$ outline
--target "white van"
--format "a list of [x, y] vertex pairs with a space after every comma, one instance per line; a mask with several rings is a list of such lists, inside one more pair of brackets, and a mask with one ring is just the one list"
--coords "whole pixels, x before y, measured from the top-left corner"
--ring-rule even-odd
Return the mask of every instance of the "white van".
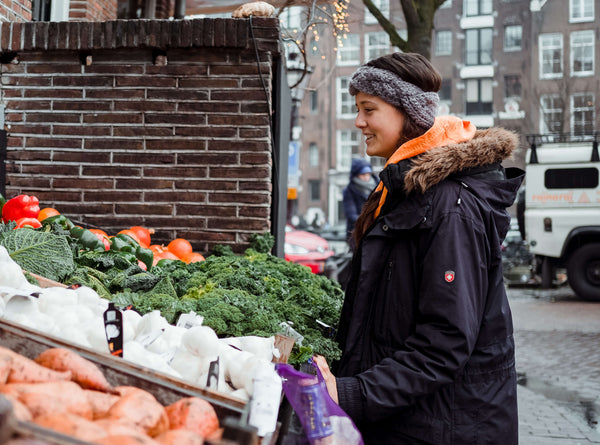
[[598, 154], [598, 141], [600, 137], [600, 132], [594, 136], [566, 137], [558, 138], [538, 135], [528, 137], [530, 145], [527, 155], [524, 221], [525, 225], [525, 235], [531, 252], [535, 257], [535, 263], [540, 270], [543, 288], [551, 286], [556, 268], [566, 266], [568, 282], [577, 295], [586, 300], [600, 301], [600, 187], [599, 183], [600, 161]]

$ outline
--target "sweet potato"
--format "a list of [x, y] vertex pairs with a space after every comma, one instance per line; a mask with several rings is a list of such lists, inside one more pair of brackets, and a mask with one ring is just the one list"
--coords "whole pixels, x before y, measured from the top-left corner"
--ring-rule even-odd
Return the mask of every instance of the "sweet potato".
[[110, 418], [104, 418], [93, 421], [94, 423], [102, 427], [109, 436], [114, 435], [121, 435], [138, 436], [149, 437], [142, 428], [134, 426], [129, 424], [124, 421]]
[[119, 396], [99, 391], [94, 390], [84, 389], [84, 392], [90, 404], [92, 411], [93, 419], [98, 419], [102, 418], [106, 416], [108, 411], [113, 404], [118, 400], [119, 400]]
[[59, 382], [33, 383], [13, 383], [0, 385], [0, 392], [14, 396], [26, 406], [31, 412], [34, 417], [51, 412], [69, 413], [81, 416], [86, 419], [93, 419], [93, 413], [90, 403], [83, 390], [77, 383], [69, 381], [61, 381]]
[[118, 434], [116, 435], [110, 435], [99, 439], [93, 442], [94, 444], [103, 445], [160, 445], [160, 443], [147, 436], [144, 437], [140, 436], [133, 436], [125, 434]]
[[20, 402], [18, 398], [13, 395], [6, 394], [1, 395], [10, 402], [12, 406], [12, 410], [17, 420], [29, 422], [34, 418], [28, 408], [21, 402]]
[[176, 429], [174, 430], [170, 430], [156, 437], [154, 439], [162, 445], [201, 445], [205, 442], [202, 436], [196, 433], [189, 430], [181, 429]]
[[71, 379], [80, 384], [81, 387], [87, 389], [93, 389], [106, 392], [115, 393], [114, 389], [109, 383], [100, 369], [96, 364], [84, 358], [74, 351], [64, 348], [49, 348], [36, 357], [35, 362], [45, 367], [58, 371], [70, 371], [72, 375]]
[[142, 428], [149, 436], [153, 437], [162, 433], [169, 429], [169, 420], [164, 406], [159, 403], [150, 393], [141, 390], [139, 391], [132, 391], [128, 394], [121, 396], [119, 400], [112, 405], [107, 414], [107, 418], [116, 419], [131, 425]]
[[216, 413], [212, 405], [206, 400], [196, 397], [188, 397], [181, 399], [166, 407], [166, 411], [169, 419], [170, 429], [186, 429], [194, 432], [204, 437], [206, 437], [219, 428], [219, 421]]
[[34, 419], [34, 423], [42, 427], [47, 428], [78, 439], [85, 441], [93, 442], [106, 436], [107, 435], [103, 428], [92, 421], [83, 418], [74, 414], [62, 412], [44, 415]]
[[40, 365], [34, 361], [23, 356], [7, 348], [0, 346], [0, 356], [7, 357], [11, 357], [10, 364], [10, 370], [5, 382], [12, 383], [33, 383], [57, 381], [68, 381], [71, 377], [71, 373], [67, 371], [63, 372], [56, 371]]
[[13, 359], [12, 355], [0, 351], [0, 383], [6, 383], [11, 369]]

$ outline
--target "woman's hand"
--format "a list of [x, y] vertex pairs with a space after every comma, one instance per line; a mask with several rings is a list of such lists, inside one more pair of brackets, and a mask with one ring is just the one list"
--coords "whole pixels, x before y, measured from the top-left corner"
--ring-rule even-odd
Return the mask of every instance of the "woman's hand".
[[338, 395], [336, 382], [336, 378], [331, 372], [327, 363], [326, 359], [322, 356], [314, 356], [313, 359], [315, 363], [319, 369], [324, 379], [328, 392], [330, 396], [337, 405], [339, 403], [338, 399]]

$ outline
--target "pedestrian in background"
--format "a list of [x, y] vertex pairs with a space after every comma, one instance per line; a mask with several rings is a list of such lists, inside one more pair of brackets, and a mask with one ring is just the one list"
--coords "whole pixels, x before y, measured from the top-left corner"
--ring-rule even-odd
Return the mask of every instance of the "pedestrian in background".
[[346, 238], [349, 242], [357, 219], [367, 198], [375, 188], [377, 184], [371, 165], [363, 158], [353, 158], [347, 187], [343, 191], [343, 203], [346, 220]]
[[368, 155], [387, 159], [377, 190], [369, 197], [356, 224], [353, 236], [357, 246], [337, 334], [343, 356], [330, 370], [323, 357], [315, 357], [331, 395], [356, 423], [367, 444], [485, 444], [512, 445], [518, 444], [518, 423], [513, 331], [511, 314], [502, 276], [501, 243], [511, 223], [507, 210], [513, 203], [524, 175], [522, 169], [504, 169], [501, 164], [518, 145], [517, 135], [500, 128], [477, 130], [471, 123], [452, 116], [436, 116], [441, 77], [427, 59], [418, 54], [396, 53], [372, 60], [354, 73], [348, 86], [358, 108], [355, 124], [365, 136]]

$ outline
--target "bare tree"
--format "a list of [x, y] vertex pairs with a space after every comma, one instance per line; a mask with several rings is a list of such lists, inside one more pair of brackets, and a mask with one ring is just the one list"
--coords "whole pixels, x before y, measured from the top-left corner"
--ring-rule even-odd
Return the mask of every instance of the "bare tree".
[[407, 26], [407, 39], [403, 39], [397, 31], [392, 22], [382, 14], [372, 0], [363, 0], [364, 4], [389, 36], [392, 45], [404, 52], [414, 52], [419, 53], [429, 59], [431, 58], [431, 48], [434, 18], [436, 11], [446, 0], [397, 0], [400, 2]]

